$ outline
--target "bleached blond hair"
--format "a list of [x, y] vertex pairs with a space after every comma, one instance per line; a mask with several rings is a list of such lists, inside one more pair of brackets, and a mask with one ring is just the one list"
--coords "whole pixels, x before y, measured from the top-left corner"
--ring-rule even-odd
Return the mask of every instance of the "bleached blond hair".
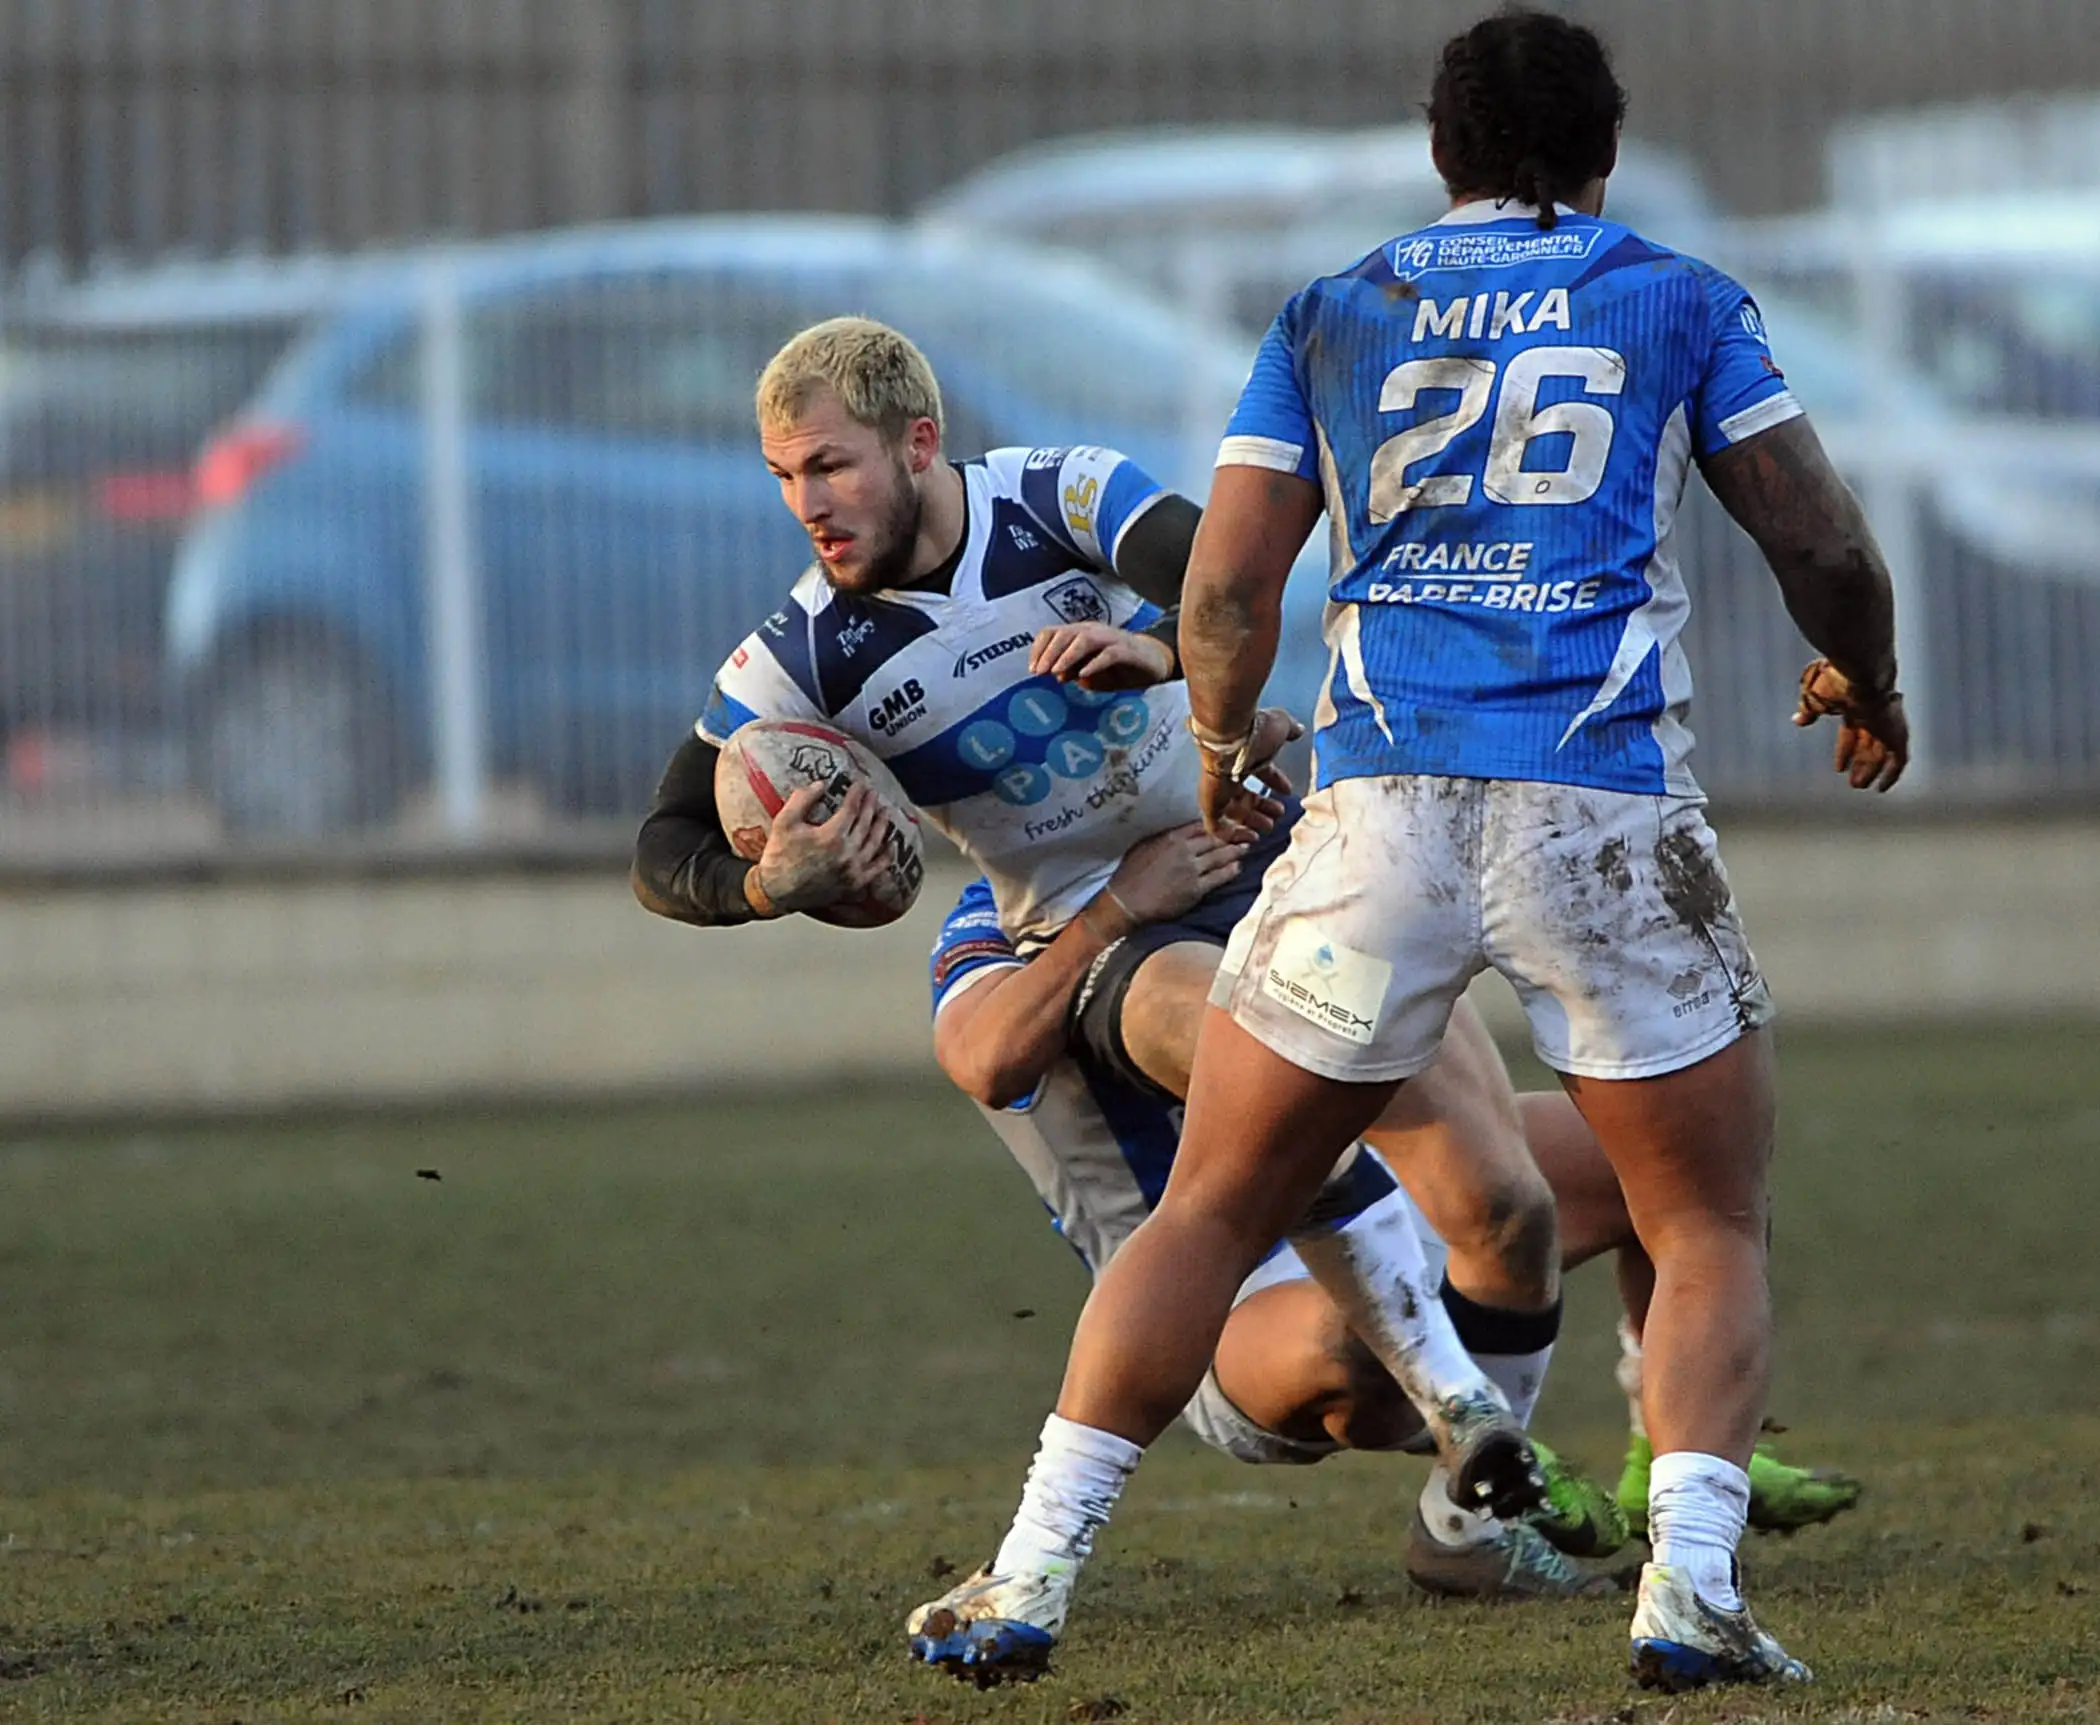
[[878, 321], [860, 316], [843, 316], [815, 324], [790, 339], [765, 366], [756, 389], [756, 414], [761, 432], [793, 427], [818, 391], [829, 390], [853, 420], [878, 432], [888, 444], [900, 441], [913, 421], [926, 417], [945, 430], [939, 387], [926, 357], [906, 336]]

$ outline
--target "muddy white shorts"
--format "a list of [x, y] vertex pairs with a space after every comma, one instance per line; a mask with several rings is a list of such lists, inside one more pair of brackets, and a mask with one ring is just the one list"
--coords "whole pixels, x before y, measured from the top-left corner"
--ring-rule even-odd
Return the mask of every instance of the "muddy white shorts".
[[1434, 1057], [1454, 1004], [1474, 974], [1493, 966], [1516, 988], [1541, 1060], [1560, 1072], [1601, 1079], [1636, 1079], [1676, 1071], [1712, 1055], [1773, 1016], [1769, 993], [1750, 949], [1699, 797], [1642, 795], [1526, 781], [1400, 776], [1345, 779], [1308, 796], [1285, 853], [1268, 868], [1259, 896], [1229, 941], [1210, 998], [1260, 1041], [1307, 1072], [1361, 1083], [1412, 1077]]

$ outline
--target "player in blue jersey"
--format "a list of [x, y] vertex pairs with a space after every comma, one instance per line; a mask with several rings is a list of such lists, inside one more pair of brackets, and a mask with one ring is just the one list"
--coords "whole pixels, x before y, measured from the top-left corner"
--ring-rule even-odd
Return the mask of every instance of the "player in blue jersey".
[[1595, 35], [1548, 13], [1503, 12], [1446, 45], [1431, 94], [1431, 133], [1451, 212], [1294, 297], [1266, 339], [1224, 445], [1184, 591], [1180, 642], [1212, 831], [1236, 836], [1246, 774], [1264, 758], [1254, 702], [1273, 656], [1288, 568], [1324, 509], [1331, 533], [1330, 676], [1316, 712], [1316, 789], [1222, 963], [1195, 1062], [1182, 1150], [1159, 1205], [1104, 1272], [1079, 1323], [1067, 1376], [974, 1633], [994, 1639], [1003, 1600], [1062, 1622], [1076, 1567], [1148, 1444], [1199, 1387], [1237, 1289], [1340, 1152], [1436, 1054], [1454, 1003], [1471, 975], [1492, 964], [1517, 987], [1535, 1038], [1610, 1158], [1658, 1277], [1646, 1337], [1644, 1416], [1654, 1444], [1648, 1565], [1632, 1627], [1632, 1670], [1644, 1685], [1804, 1681], [1810, 1674], [1749, 1616], [1735, 1566], [1769, 1364], [1765, 1183], [1774, 1127], [1768, 1004], [1687, 765], [1689, 675], [1678, 639], [1687, 602], [1669, 531], [1693, 463], [1766, 554], [1801, 630], [1827, 659], [1804, 695], [1803, 718], [1835, 709], [1850, 782], [1887, 788], [1907, 760], [1888, 575], [1858, 507], [1805, 424], [1742, 288], [1602, 217], [1624, 98]]
[[[1195, 818], [1199, 765], [1169, 641], [1137, 639], [1177, 596], [1198, 512], [1119, 454], [1100, 448], [1001, 449], [964, 463], [944, 457], [938, 385], [923, 357], [901, 334], [864, 318], [815, 325], [785, 345], [758, 380], [759, 446], [818, 556], [782, 605], [722, 666], [695, 731], [674, 754], [636, 844], [633, 888], [651, 911], [700, 926], [750, 922], [854, 896], [880, 862], [869, 802], [857, 787], [828, 822], [811, 821], [812, 790], [787, 800], [755, 865], [734, 854], [715, 809], [712, 777], [721, 745], [753, 718], [806, 720], [840, 728], [883, 758], [917, 808], [987, 874], [1004, 933], [1041, 965], [1123, 968], [1093, 1014], [1110, 1042], [1173, 956], [1141, 939], [1107, 883], [1134, 843]], [[1513, 1390], [1466, 1358], [1455, 1380], [1424, 1373], [1389, 1267], [1318, 1230], [1301, 1249], [1359, 1332], [1420, 1405], [1464, 1492], [1504, 1509], [1533, 1501], [1545, 1487], [1522, 1428], [1560, 1317], [1551, 1197], [1514, 1130], [1427, 1137], [1400, 1172], [1450, 1245], [1451, 1308], [1522, 1345], [1502, 1358]], [[1252, 896], [1254, 872], [1193, 907], [1189, 932], [1205, 942], [1204, 986], [1224, 934]], [[1264, 796], [1249, 819], [1279, 848], [1288, 809]], [[1287, 714], [1259, 721], [1273, 743], [1295, 730]], [[1177, 995], [1186, 1022], [1202, 993]], [[1420, 1321], [1451, 1325], [1441, 1304]]]

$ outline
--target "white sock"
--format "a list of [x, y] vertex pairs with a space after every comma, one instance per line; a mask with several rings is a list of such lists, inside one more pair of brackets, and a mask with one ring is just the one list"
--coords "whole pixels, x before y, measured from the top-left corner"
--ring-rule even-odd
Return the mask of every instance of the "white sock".
[[1442, 1404], [1453, 1398], [1495, 1397], [1491, 1381], [1466, 1351], [1441, 1300], [1416, 1227], [1414, 1209], [1405, 1194], [1395, 1189], [1336, 1228], [1309, 1227], [1291, 1234], [1291, 1243], [1319, 1286], [1335, 1301], [1351, 1329], [1369, 1348], [1434, 1430], [1441, 1430]]
[[1647, 1436], [1642, 1407], [1642, 1346], [1629, 1321], [1622, 1316], [1618, 1325], [1621, 1356], [1615, 1370], [1615, 1379], [1628, 1401], [1630, 1435], [1644, 1440]]
[[1484, 1354], [1477, 1357], [1481, 1370], [1501, 1389], [1516, 1419], [1528, 1428], [1543, 1386], [1554, 1347], [1549, 1343], [1541, 1348], [1522, 1354]]
[[1727, 1610], [1741, 1609], [1733, 1558], [1745, 1526], [1750, 1492], [1748, 1473], [1725, 1459], [1695, 1451], [1675, 1451], [1656, 1456], [1651, 1469], [1648, 1512], [1654, 1562], [1686, 1573], [1697, 1593], [1711, 1604]]
[[1446, 1276], [1439, 1294], [1457, 1335], [1489, 1379], [1494, 1382], [1520, 1423], [1528, 1426], [1542, 1390], [1560, 1324], [1562, 1307], [1559, 1302], [1540, 1312], [1519, 1312], [1480, 1304], [1455, 1290]]
[[1419, 1500], [1422, 1517], [1433, 1539], [1443, 1546], [1465, 1548], [1492, 1541], [1502, 1531], [1499, 1519], [1485, 1511], [1469, 1509], [1458, 1504], [1449, 1493], [1450, 1480], [1443, 1465], [1439, 1464], [1431, 1469]]
[[1095, 1532], [1107, 1521], [1123, 1487], [1145, 1453], [1141, 1447], [1111, 1433], [1072, 1422], [1053, 1413], [1047, 1418], [1016, 1517], [993, 1563], [994, 1575], [1043, 1573], [1051, 1559], [1081, 1564], [1091, 1552]]

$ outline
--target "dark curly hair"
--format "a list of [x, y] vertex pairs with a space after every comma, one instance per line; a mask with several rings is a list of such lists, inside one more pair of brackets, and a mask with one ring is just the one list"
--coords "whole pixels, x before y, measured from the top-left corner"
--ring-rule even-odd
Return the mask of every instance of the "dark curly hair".
[[1617, 132], [1627, 101], [1597, 34], [1556, 14], [1512, 7], [1476, 24], [1444, 45], [1433, 84], [1428, 112], [1438, 167], [1452, 193], [1511, 199], [1538, 207], [1540, 228], [1555, 226], [1555, 201], [1571, 201], [1590, 181], [1608, 174], [1615, 161]]

